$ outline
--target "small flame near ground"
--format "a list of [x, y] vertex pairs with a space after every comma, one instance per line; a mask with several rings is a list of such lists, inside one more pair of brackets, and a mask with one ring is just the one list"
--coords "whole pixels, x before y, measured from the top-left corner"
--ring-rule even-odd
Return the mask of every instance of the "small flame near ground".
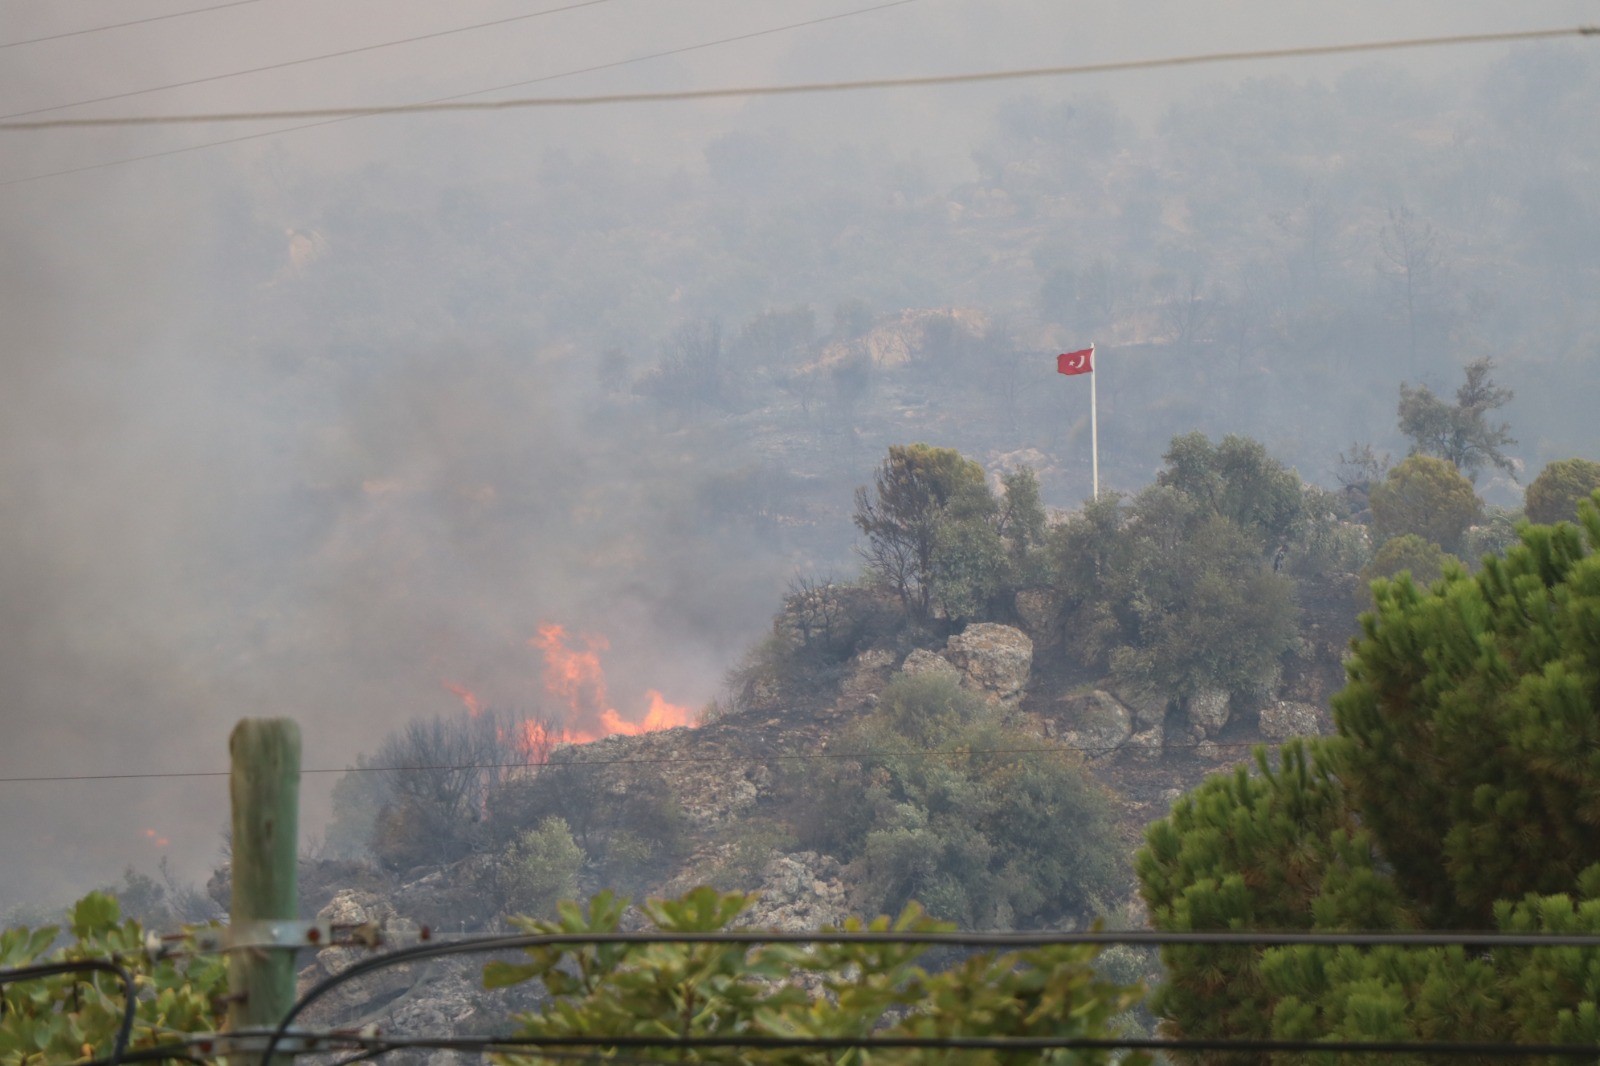
[[[571, 635], [562, 624], [541, 623], [528, 645], [539, 650], [544, 658], [542, 681], [546, 693], [564, 704], [566, 726], [556, 729], [536, 720], [521, 723], [525, 735], [518, 740], [530, 764], [544, 763], [551, 749], [560, 744], [587, 743], [612, 735], [632, 736], [664, 729], [695, 724], [692, 709], [671, 703], [656, 689], [645, 691], [648, 706], [637, 720], [626, 718], [610, 704], [601, 654], [610, 648], [606, 638], [597, 634]], [[465, 686], [446, 681], [442, 686], [459, 699], [474, 718], [484, 712], [485, 703]]]
[[164, 848], [170, 846], [170, 838], [160, 835], [156, 830], [147, 828], [144, 832], [145, 837], [152, 842], [155, 846]]

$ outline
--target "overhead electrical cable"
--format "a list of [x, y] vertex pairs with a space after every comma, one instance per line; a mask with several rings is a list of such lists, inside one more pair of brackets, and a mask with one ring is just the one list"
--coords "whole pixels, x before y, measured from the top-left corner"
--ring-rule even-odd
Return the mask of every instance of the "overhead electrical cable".
[[[442, 943], [426, 943], [357, 961], [304, 991], [284, 1016], [261, 1052], [264, 1063], [289, 1032], [295, 1020], [309, 1007], [345, 983], [384, 968], [434, 958], [499, 951], [575, 945], [736, 944], [898, 944], [1010, 950], [1071, 945], [1410, 946], [1595, 948], [1600, 942], [1595, 934], [1466, 932], [1300, 932], [1140, 930], [1004, 933], [868, 930], [814, 933], [741, 930], [697, 933], [663, 932], [564, 932], [478, 937]], [[1038, 1050], [1053, 1048], [1164, 1048], [1178, 1050], [1437, 1052], [1445, 1054], [1595, 1056], [1594, 1044], [1378, 1041], [1179, 1039], [1051, 1037], [805, 1036], [734, 1035], [656, 1036], [594, 1034], [471, 1038], [459, 1048], [482, 1050], [523, 1047], [666, 1048], [720, 1047], [781, 1048], [944, 1048]], [[384, 1037], [375, 1043], [401, 1047], [407, 1038]], [[419, 1045], [445, 1046], [451, 1042], [411, 1038]]]
[[252, 4], [260, 2], [260, 0], [232, 0], [230, 2], [120, 22], [14, 41], [0, 43], [0, 49], [35, 44], [150, 23], [173, 19]]
[[469, 101], [458, 97], [409, 104], [129, 116], [113, 116], [0, 122], [0, 131], [194, 124], [309, 119], [348, 119], [394, 115], [689, 101], [736, 97], [775, 96], [941, 86], [1125, 72], [1252, 60], [1320, 57], [1364, 52], [1475, 44], [1521, 42], [1565, 37], [1600, 35], [1600, 25], [1566, 28], [1405, 39], [1248, 51], [1209, 53], [1146, 59], [953, 74], [683, 90], [567, 96], [526, 97], [494, 101]]
[[208, 83], [364, 53], [527, 20], [607, 3], [613, 0], [583, 0], [563, 6], [392, 40], [236, 71], [118, 93], [4, 115], [0, 119], [11, 119]]
[[[535, 78], [438, 98], [427, 102], [445, 102], [633, 64], [781, 33], [913, 3], [920, 0], [890, 0], [866, 7], [766, 29], [560, 72]], [[2, 181], [0, 187], [14, 185], [161, 158], [349, 121], [358, 116], [351, 116], [292, 126], [129, 157]]]

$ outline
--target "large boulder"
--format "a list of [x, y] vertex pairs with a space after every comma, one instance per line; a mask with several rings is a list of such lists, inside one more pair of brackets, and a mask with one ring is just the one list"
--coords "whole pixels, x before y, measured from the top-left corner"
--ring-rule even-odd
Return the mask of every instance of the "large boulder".
[[1162, 756], [1165, 743], [1165, 729], [1160, 722], [1148, 728], [1132, 734], [1125, 743], [1123, 750], [1142, 760], [1156, 759]]
[[765, 866], [756, 901], [742, 919], [741, 924], [753, 928], [798, 932], [842, 924], [849, 915], [843, 871], [838, 861], [830, 856], [810, 851], [775, 855]]
[[1231, 714], [1229, 694], [1225, 690], [1209, 688], [1197, 691], [1186, 699], [1185, 711], [1190, 724], [1208, 737], [1214, 737], [1226, 726]]
[[1111, 694], [1128, 709], [1137, 730], [1147, 730], [1164, 722], [1169, 702], [1168, 696], [1164, 693], [1128, 685], [1120, 685], [1110, 689]]
[[1058, 735], [1067, 744], [1083, 749], [1085, 754], [1092, 756], [1111, 753], [1126, 743], [1133, 732], [1132, 718], [1127, 708], [1105, 691], [1095, 690], [1085, 693], [1068, 694], [1060, 702], [1059, 719], [1062, 727]]
[[1014, 627], [993, 623], [972, 623], [948, 641], [944, 656], [961, 671], [963, 685], [992, 702], [1009, 704], [1020, 700], [1031, 670], [1034, 643], [1024, 632]]
[[1262, 708], [1259, 713], [1259, 728], [1262, 736], [1273, 739], [1285, 739], [1290, 737], [1316, 735], [1322, 732], [1322, 714], [1316, 706], [1304, 702], [1280, 700]]

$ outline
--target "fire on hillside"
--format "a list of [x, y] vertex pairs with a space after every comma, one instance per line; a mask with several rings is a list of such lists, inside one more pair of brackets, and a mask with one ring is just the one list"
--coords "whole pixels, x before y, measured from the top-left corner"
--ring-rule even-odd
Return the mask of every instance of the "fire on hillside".
[[[564, 625], [544, 622], [526, 644], [541, 651], [544, 661], [542, 684], [545, 695], [558, 702], [562, 709], [559, 726], [535, 719], [522, 720], [520, 744], [530, 763], [542, 763], [556, 745], [589, 743], [613, 735], [632, 736], [669, 728], [695, 725], [692, 709], [671, 703], [658, 690], [648, 689], [643, 696], [648, 705], [640, 715], [626, 717], [610, 704], [601, 654], [609, 649], [609, 642], [601, 634], [570, 634]], [[468, 687], [446, 681], [443, 687], [458, 698], [474, 718], [485, 712], [486, 703]]]

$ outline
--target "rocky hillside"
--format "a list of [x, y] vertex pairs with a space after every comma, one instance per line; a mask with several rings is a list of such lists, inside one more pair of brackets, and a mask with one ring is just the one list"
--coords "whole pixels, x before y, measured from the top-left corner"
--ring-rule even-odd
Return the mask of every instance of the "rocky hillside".
[[[784, 782], [852, 752], [840, 750], [841, 738], [873, 712], [888, 685], [905, 676], [945, 677], [994, 708], [1006, 710], [1031, 737], [1077, 750], [1087, 771], [1110, 793], [1118, 846], [1131, 855], [1145, 825], [1205, 775], [1248, 759], [1250, 745], [1328, 728], [1326, 701], [1348, 633], [1324, 631], [1313, 618], [1278, 685], [1249, 703], [1215, 690], [1177, 701], [1121, 689], [1108, 679], [1082, 676], [1062, 650], [1066, 635], [1046, 624], [972, 623], [943, 639], [906, 642], [903, 636], [858, 650], [844, 665], [832, 697], [799, 707], [760, 703], [702, 724], [558, 749], [547, 767], [530, 769], [525, 776], [565, 775], [575, 784], [571, 800], [601, 808], [640, 790], [641, 772], [649, 771], [652, 789], [664, 782], [677, 803], [680, 844], [630, 872], [633, 894], [675, 894], [702, 882], [759, 892], [750, 924], [799, 931], [834, 924], [860, 909], [862, 892], [852, 865], [819, 850], [797, 849], [777, 828], [794, 793]], [[424, 924], [444, 934], [505, 929], [507, 914], [484, 889], [492, 858], [476, 853], [454, 863], [399, 872], [356, 862], [310, 862], [302, 869], [304, 908], [339, 923], [377, 922], [395, 940], [413, 939]], [[390, 1031], [479, 1032], [529, 1001], [530, 989], [490, 994], [478, 987], [482, 960], [447, 960], [386, 971], [351, 984], [316, 1010], [318, 1023], [380, 1025]], [[1130, 879], [1101, 908], [1110, 925], [1136, 924], [1143, 920]], [[360, 958], [355, 948], [328, 948], [303, 971], [303, 988]], [[209, 886], [215, 899], [226, 901], [229, 877], [223, 868]], [[582, 890], [598, 889], [602, 873], [590, 868], [582, 876]], [[1028, 614], [1040, 620], [1054, 615], [1037, 604]], [[1089, 914], [1058, 920], [1068, 926]]]

